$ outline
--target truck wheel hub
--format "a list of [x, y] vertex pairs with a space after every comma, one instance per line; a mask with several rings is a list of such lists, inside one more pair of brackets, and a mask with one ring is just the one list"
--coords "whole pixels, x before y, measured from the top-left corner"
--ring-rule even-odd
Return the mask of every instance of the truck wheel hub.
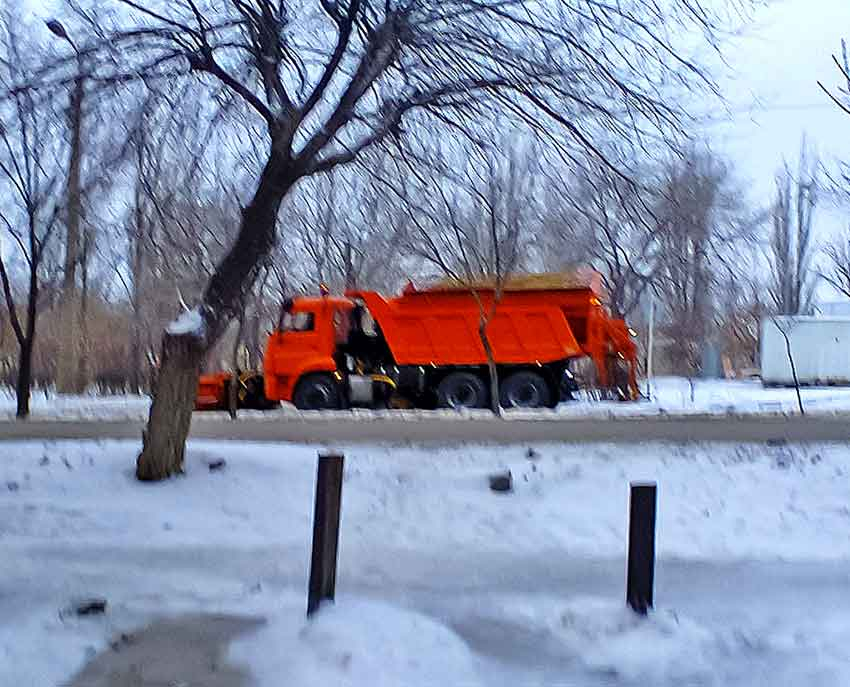
[[477, 393], [475, 388], [470, 384], [465, 384], [457, 387], [449, 398], [450, 405], [455, 408], [460, 407], [468, 407], [475, 406], [477, 402]]
[[540, 405], [540, 395], [536, 386], [530, 383], [511, 390], [508, 394], [508, 399], [512, 407], [536, 407]]
[[312, 387], [308, 395], [308, 400], [311, 407], [318, 408], [327, 408], [330, 404], [332, 395], [330, 389], [323, 385], [321, 385]]

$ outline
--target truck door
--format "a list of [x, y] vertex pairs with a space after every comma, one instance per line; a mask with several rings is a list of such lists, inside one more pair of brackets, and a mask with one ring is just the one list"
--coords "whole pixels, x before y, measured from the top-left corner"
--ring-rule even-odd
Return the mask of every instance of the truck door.
[[264, 367], [264, 371], [267, 396], [274, 400], [289, 400], [305, 362], [313, 359], [321, 353], [322, 344], [317, 326], [318, 313], [312, 310], [300, 310], [283, 314], [279, 323], [278, 330], [270, 335]]

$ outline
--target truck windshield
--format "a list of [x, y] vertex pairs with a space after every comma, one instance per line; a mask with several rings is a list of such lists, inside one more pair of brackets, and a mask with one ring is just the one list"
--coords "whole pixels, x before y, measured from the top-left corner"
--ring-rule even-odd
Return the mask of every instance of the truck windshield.
[[288, 332], [298, 332], [313, 331], [315, 323], [314, 313], [310, 312], [297, 312], [293, 313], [285, 313], [281, 322], [281, 331]]

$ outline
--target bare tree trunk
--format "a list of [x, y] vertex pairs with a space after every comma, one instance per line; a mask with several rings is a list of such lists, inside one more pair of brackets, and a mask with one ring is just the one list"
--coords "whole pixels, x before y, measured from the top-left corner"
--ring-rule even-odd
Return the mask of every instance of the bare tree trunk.
[[790, 339], [786, 331], [774, 321], [775, 326], [779, 329], [783, 336], [786, 347], [786, 352], [790, 365], [798, 403], [798, 407], [801, 415], [805, 415], [805, 411], [802, 399], [795, 361], [792, 350]]
[[147, 360], [143, 360], [142, 300], [145, 287], [144, 279], [145, 257], [145, 219], [142, 204], [141, 182], [137, 182], [135, 192], [134, 226], [132, 232], [133, 241], [131, 271], [132, 284], [131, 299], [132, 318], [129, 331], [130, 337], [130, 370], [129, 379], [132, 391], [139, 394], [143, 386], [148, 385], [142, 379], [147, 379], [147, 375], [143, 375], [143, 366], [147, 366]]
[[32, 378], [32, 364], [33, 346], [31, 341], [26, 341], [20, 345], [18, 371], [16, 390], [17, 403], [16, 412], [16, 418], [21, 419], [28, 417], [30, 412], [30, 402]]
[[129, 383], [131, 393], [137, 394], [141, 393], [142, 383], [142, 345], [136, 312], [134, 308], [131, 324], [129, 329], [130, 339], [129, 354], [130, 352], [129, 373]]
[[30, 412], [30, 401], [32, 382], [32, 361], [35, 341], [38, 294], [38, 286], [37, 265], [30, 267], [29, 290], [27, 305], [27, 319], [23, 337], [19, 342], [19, 361], [16, 391], [17, 400], [16, 417], [20, 419], [28, 417]]
[[479, 321], [479, 336], [487, 358], [490, 388], [490, 404], [492, 412], [498, 417], [501, 417], [501, 408], [499, 394], [499, 388], [498, 373], [494, 353], [487, 332], [489, 321], [482, 317]]
[[200, 339], [185, 335], [175, 335], [165, 332], [162, 341], [162, 356], [147, 428], [143, 433], [143, 449], [137, 461], [136, 477], [141, 481], [154, 481], [164, 479], [176, 473], [182, 473], [186, 438], [190, 427], [191, 418], [197, 391], [200, 369], [205, 350]]
[[245, 311], [243, 310], [238, 320], [238, 324], [234, 343], [231, 354], [232, 375], [228, 391], [228, 411], [231, 419], [237, 419], [239, 385], [240, 381], [239, 364], [239, 353], [240, 343], [242, 339], [245, 323]]
[[236, 316], [247, 292], [275, 243], [277, 216], [282, 200], [297, 180], [298, 176], [288, 157], [276, 151], [274, 145], [263, 171], [253, 199], [243, 211], [237, 239], [210, 279], [200, 307], [204, 326], [203, 337], [195, 333], [177, 334], [164, 333], [161, 362], [147, 428], [144, 433], [143, 449], [137, 460], [137, 477], [141, 480], [160, 480], [182, 471], [185, 447], [204, 354], [219, 338], [229, 322]]
[[75, 373], [75, 392], [84, 393], [88, 387], [89, 373], [88, 346], [88, 319], [89, 293], [89, 253], [91, 237], [88, 231], [83, 235], [82, 246], [82, 254], [80, 263], [81, 279], [81, 286], [79, 302], [78, 338], [76, 347], [77, 357]]
[[82, 154], [82, 106], [84, 91], [84, 79], [80, 76], [76, 80], [69, 107], [69, 122], [71, 133], [71, 154], [69, 164], [67, 188], [67, 215], [66, 222], [67, 230], [61, 303], [60, 327], [60, 349], [57, 361], [57, 392], [62, 393], [81, 393], [80, 382], [80, 341], [79, 333], [80, 321], [79, 302], [76, 283], [76, 274], [79, 261], [81, 206], [81, 191], [80, 174]]

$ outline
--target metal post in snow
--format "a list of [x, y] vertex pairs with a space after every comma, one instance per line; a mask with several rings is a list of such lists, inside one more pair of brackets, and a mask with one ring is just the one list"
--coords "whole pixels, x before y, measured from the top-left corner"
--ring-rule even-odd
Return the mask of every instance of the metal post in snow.
[[627, 603], [638, 614], [645, 615], [653, 605], [654, 587], [655, 543], [657, 488], [656, 483], [634, 483], [630, 484], [630, 506], [627, 587]]
[[313, 530], [311, 565], [308, 592], [307, 613], [308, 617], [317, 611], [322, 601], [334, 599], [338, 549], [344, 455], [331, 453], [325, 454], [320, 453], [318, 461]]

